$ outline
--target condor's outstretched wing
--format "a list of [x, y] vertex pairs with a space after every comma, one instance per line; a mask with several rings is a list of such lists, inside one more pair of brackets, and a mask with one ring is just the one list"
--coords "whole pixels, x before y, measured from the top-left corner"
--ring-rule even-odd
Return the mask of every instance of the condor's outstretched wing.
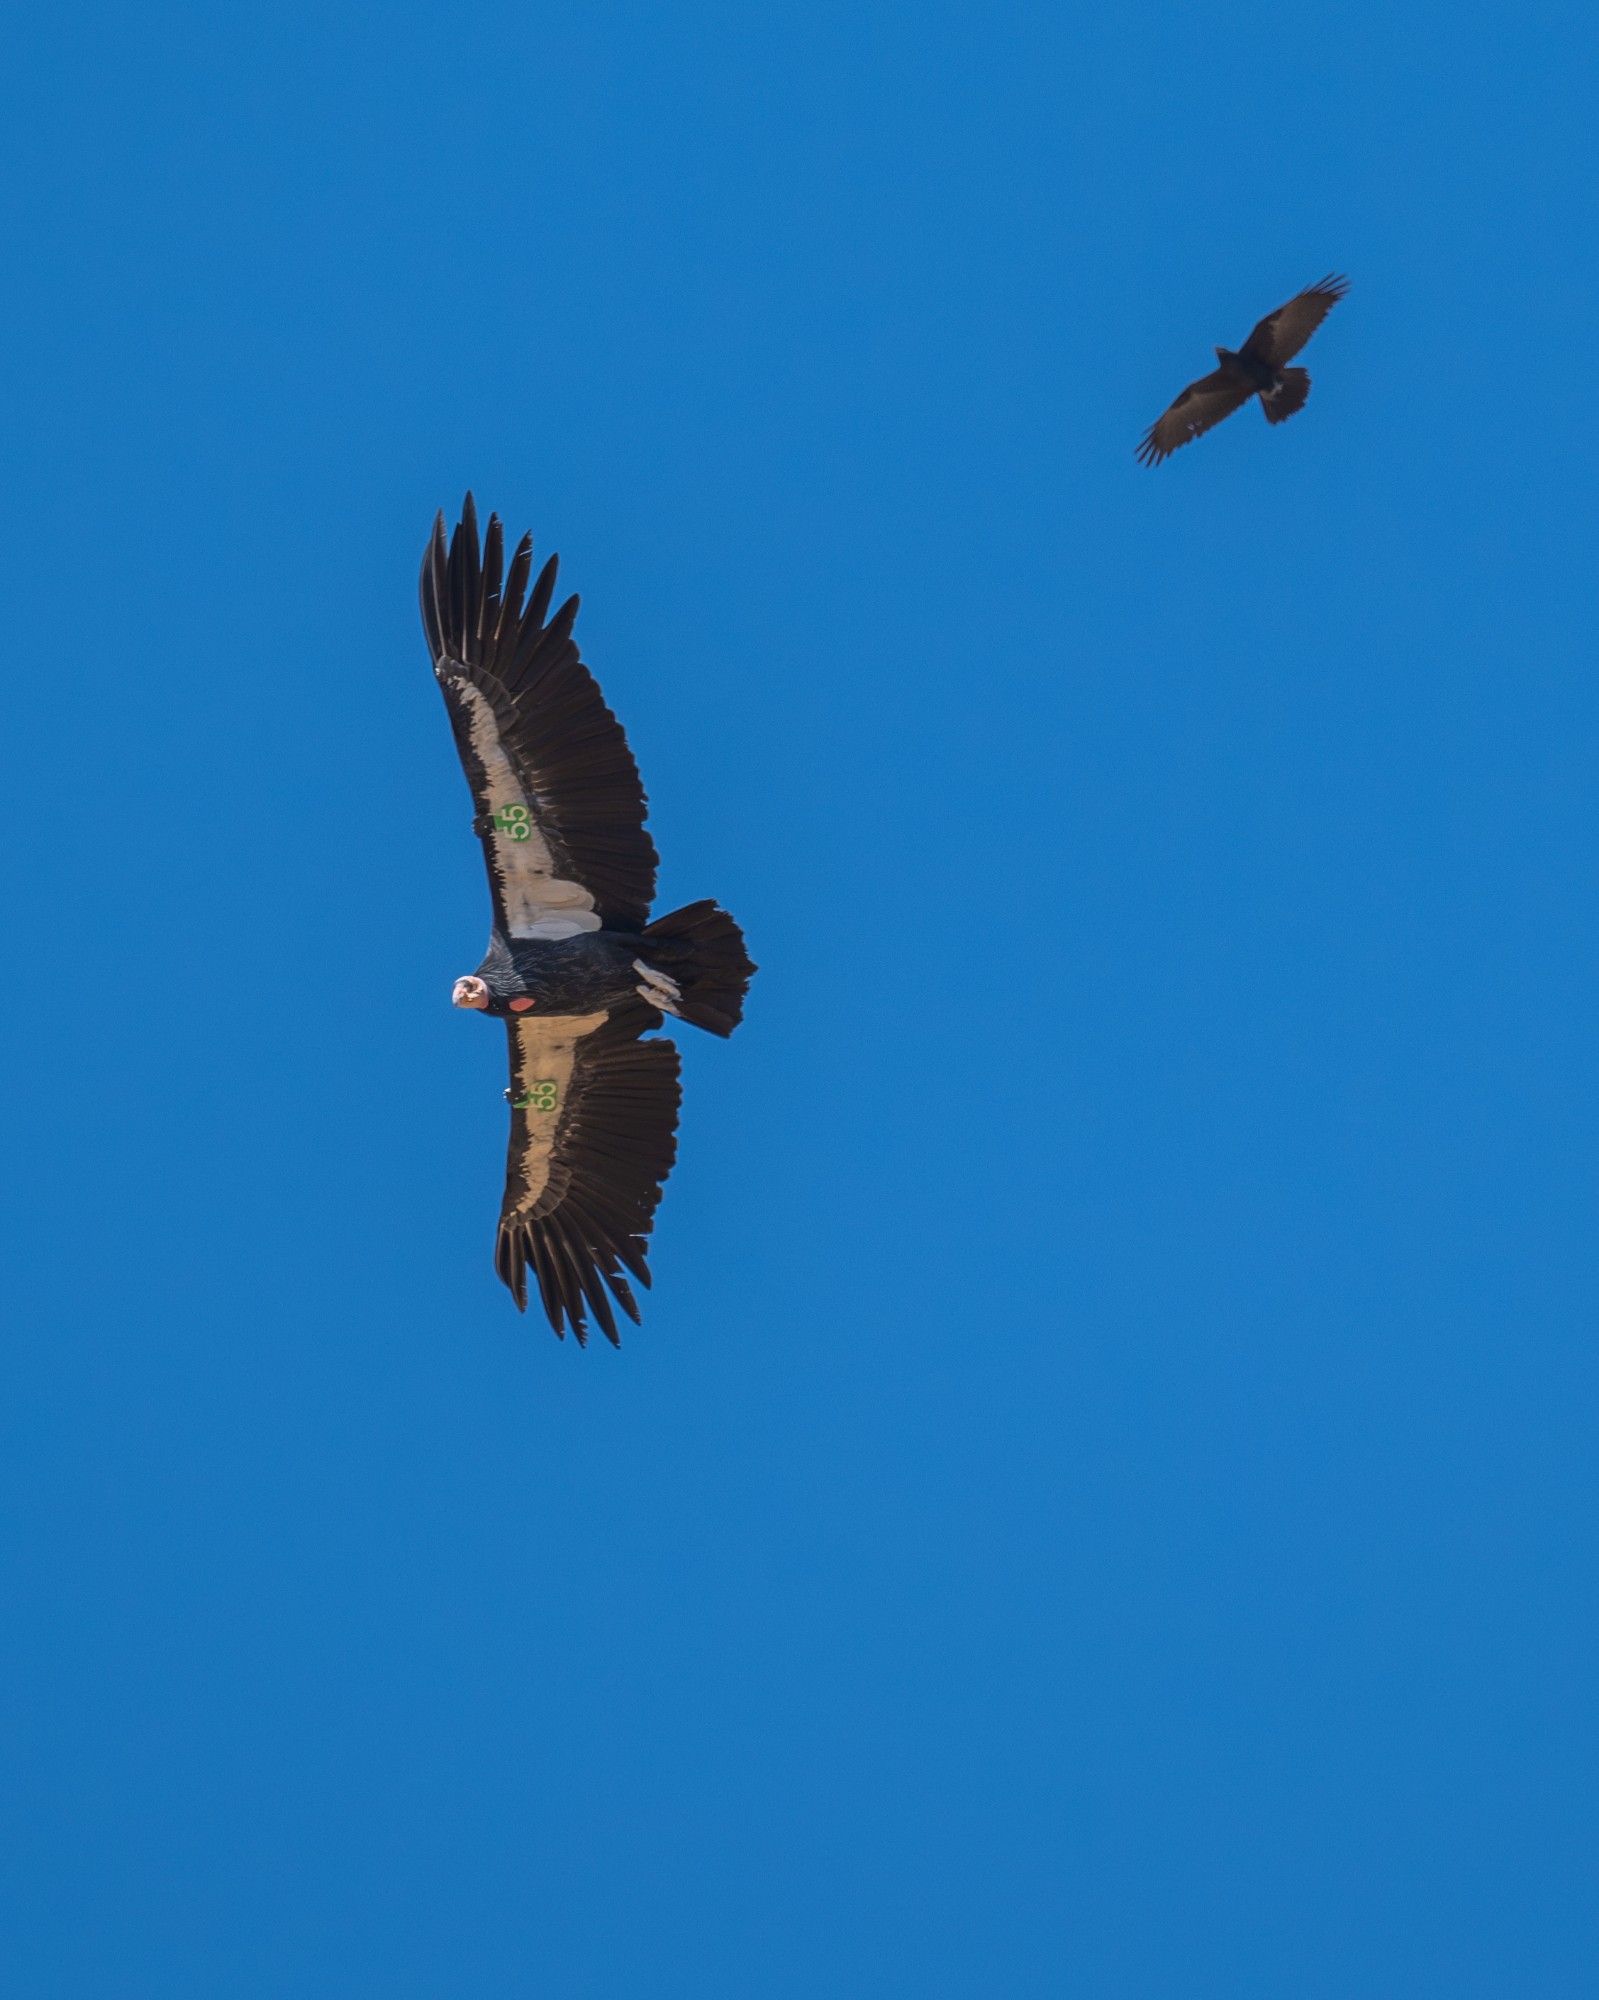
[[505, 1192], [496, 1247], [496, 1270], [524, 1309], [530, 1269], [546, 1314], [558, 1336], [570, 1325], [580, 1344], [587, 1344], [590, 1314], [614, 1345], [619, 1341], [612, 1299], [635, 1324], [640, 1316], [623, 1267], [647, 1288], [650, 1281], [644, 1250], [665, 1179], [673, 1166], [680, 1091], [678, 1049], [668, 1040], [638, 1038], [661, 1021], [659, 1013], [635, 1003], [613, 1014], [509, 1019], [512, 1121]]
[[1249, 385], [1219, 369], [1189, 385], [1151, 427], [1135, 451], [1140, 464], [1156, 464], [1243, 406], [1254, 392]]
[[558, 563], [550, 558], [523, 605], [532, 563], [531, 536], [519, 543], [502, 584], [503, 536], [499, 517], [491, 516], [482, 552], [471, 494], [448, 547], [441, 513], [422, 563], [421, 616], [477, 811], [475, 829], [483, 839], [497, 926], [510, 937], [561, 938], [601, 927], [636, 931], [646, 922], [655, 891], [657, 853], [645, 828], [646, 800], [627, 740], [570, 636], [579, 601], [574, 595], [545, 623]]
[[1335, 304], [1348, 293], [1349, 281], [1341, 275], [1329, 274], [1259, 321], [1240, 352], [1245, 356], [1274, 366], [1283, 366], [1302, 350]]

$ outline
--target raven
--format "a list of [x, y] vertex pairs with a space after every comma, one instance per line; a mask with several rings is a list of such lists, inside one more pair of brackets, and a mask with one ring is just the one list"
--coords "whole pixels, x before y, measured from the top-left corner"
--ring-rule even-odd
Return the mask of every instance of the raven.
[[1154, 465], [1237, 410], [1258, 393], [1268, 423], [1280, 423], [1302, 408], [1309, 395], [1310, 377], [1306, 370], [1286, 366], [1308, 341], [1332, 308], [1349, 290], [1346, 278], [1329, 274], [1262, 319], [1237, 353], [1217, 346], [1218, 369], [1187, 386], [1141, 440], [1135, 454], [1141, 463]]

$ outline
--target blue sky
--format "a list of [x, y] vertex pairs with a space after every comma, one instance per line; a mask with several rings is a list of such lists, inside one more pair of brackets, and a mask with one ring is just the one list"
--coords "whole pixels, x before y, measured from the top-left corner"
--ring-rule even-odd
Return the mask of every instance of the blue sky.
[[[1591, 11], [1471, 6], [362, 8], [36, 10], [8, 45], [6, 506], [13, 624], [1, 848], [11, 940], [0, 1043], [8, 1243], [1, 1439], [6, 1990], [36, 1996], [1211, 1996], [1588, 1994], [1593, 1976], [1596, 1155], [1592, 407], [1585, 373], [1596, 280]], [[586, 650], [642, 761], [668, 904], [714, 893], [742, 918], [763, 971], [734, 1042], [685, 1041], [686, 1111], [643, 1330], [584, 1354], [510, 1308], [489, 1262], [504, 1146], [500, 1031], [448, 1008], [488, 921], [468, 802], [420, 640], [413, 580], [428, 522], [466, 489], [563, 556]], [[1309, 408], [1279, 431], [1250, 411], [1154, 473], [1134, 465], [1137, 436], [1221, 343], [1328, 268], [1354, 285], [1311, 348]]]

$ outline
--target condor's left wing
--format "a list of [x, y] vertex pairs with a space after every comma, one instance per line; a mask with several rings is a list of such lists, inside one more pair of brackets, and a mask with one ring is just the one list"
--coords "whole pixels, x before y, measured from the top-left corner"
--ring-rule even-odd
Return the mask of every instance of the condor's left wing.
[[438, 516], [421, 571], [421, 607], [429, 646], [477, 811], [474, 827], [483, 841], [497, 928], [510, 938], [561, 938], [596, 929], [638, 930], [646, 923], [655, 891], [657, 853], [645, 827], [646, 799], [626, 738], [571, 637], [579, 600], [573, 596], [545, 623], [555, 583], [557, 559], [547, 561], [523, 606], [532, 564], [532, 537], [523, 537], [502, 580], [503, 534], [498, 517], [491, 516], [482, 549], [471, 494], [447, 547], [443, 516]]
[[495, 1253], [496, 1271], [525, 1310], [530, 1269], [545, 1311], [558, 1337], [570, 1326], [580, 1344], [587, 1344], [590, 1314], [613, 1344], [620, 1344], [612, 1300], [636, 1323], [640, 1316], [623, 1267], [647, 1288], [650, 1280], [644, 1252], [664, 1182], [674, 1162], [680, 1090], [678, 1049], [668, 1040], [638, 1038], [662, 1019], [654, 1010], [633, 1002], [613, 1014], [509, 1018], [512, 1120], [506, 1183]]

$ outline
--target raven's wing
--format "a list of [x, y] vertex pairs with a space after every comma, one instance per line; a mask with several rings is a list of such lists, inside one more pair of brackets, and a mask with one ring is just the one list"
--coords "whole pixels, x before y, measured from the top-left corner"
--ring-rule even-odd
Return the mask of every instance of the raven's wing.
[[1219, 369], [1189, 385], [1151, 427], [1136, 449], [1136, 456], [1144, 465], [1157, 463], [1240, 408], [1254, 392], [1248, 384]]
[[664, 1182], [674, 1162], [680, 1089], [678, 1051], [670, 1041], [639, 1036], [661, 1022], [659, 1013], [634, 1003], [607, 1015], [508, 1019], [512, 1118], [506, 1184], [495, 1254], [496, 1269], [521, 1308], [526, 1306], [529, 1268], [551, 1325], [562, 1338], [569, 1323], [581, 1345], [588, 1339], [590, 1314], [613, 1344], [619, 1342], [612, 1298], [636, 1324], [639, 1313], [622, 1266], [649, 1287], [644, 1251]]
[[555, 581], [556, 558], [545, 564], [523, 608], [533, 555], [530, 536], [517, 547], [502, 588], [503, 535], [498, 517], [491, 516], [482, 554], [471, 494], [448, 547], [440, 514], [422, 564], [421, 599], [424, 626], [477, 812], [474, 827], [483, 839], [497, 927], [509, 937], [559, 938], [603, 927], [636, 931], [646, 922], [655, 890], [656, 850], [645, 828], [646, 798], [626, 738], [570, 637], [579, 599], [572, 597], [545, 623]]
[[1274, 366], [1283, 366], [1302, 350], [1332, 308], [1348, 292], [1349, 284], [1345, 277], [1331, 273], [1262, 319], [1254, 328], [1240, 353], [1244, 356]]

